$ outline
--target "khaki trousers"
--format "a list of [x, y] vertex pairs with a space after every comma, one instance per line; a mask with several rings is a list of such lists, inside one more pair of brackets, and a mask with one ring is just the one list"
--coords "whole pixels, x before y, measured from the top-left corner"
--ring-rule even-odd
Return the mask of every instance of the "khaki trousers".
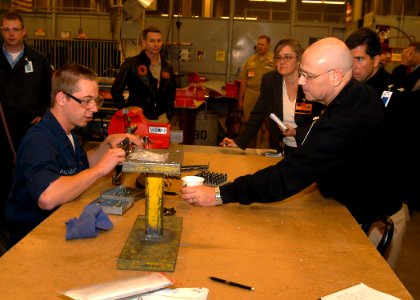
[[[407, 223], [409, 220], [409, 213], [407, 205], [403, 204], [402, 208], [396, 213], [390, 217], [394, 224], [394, 231], [390, 246], [389, 246], [385, 255], [386, 260], [394, 271], [398, 262], [399, 256], [402, 246], [403, 239], [405, 235], [406, 231]], [[382, 237], [382, 232], [380, 222], [378, 225], [373, 227], [368, 234], [369, 239], [372, 241], [375, 246], [377, 246]]]

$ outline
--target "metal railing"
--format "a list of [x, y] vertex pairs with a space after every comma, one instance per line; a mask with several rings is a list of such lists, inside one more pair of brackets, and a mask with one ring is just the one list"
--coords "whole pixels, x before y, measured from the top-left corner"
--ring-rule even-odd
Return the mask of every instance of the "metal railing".
[[69, 63], [76, 63], [81, 64], [90, 68], [96, 72], [98, 76], [105, 77], [111, 77], [115, 75], [115, 69], [119, 67], [120, 63], [120, 42], [111, 40], [76, 40], [54, 39], [26, 39], [27, 44], [47, 56], [54, 68], [58, 68], [63, 65]]

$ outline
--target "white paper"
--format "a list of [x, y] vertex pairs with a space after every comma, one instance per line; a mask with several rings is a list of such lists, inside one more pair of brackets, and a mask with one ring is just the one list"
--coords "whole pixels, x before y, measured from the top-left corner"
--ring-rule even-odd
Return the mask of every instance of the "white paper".
[[64, 295], [77, 300], [111, 300], [124, 298], [168, 287], [173, 284], [167, 277], [160, 273], [150, 273], [141, 276], [108, 282], [100, 284], [79, 288], [68, 290], [64, 292]]
[[351, 287], [334, 293], [320, 298], [323, 300], [402, 300], [400, 299], [385, 293], [381, 292], [369, 287], [362, 283]]
[[183, 300], [206, 300], [208, 296], [209, 290], [206, 288], [177, 288], [175, 289], [168, 288], [145, 294], [139, 295], [135, 297], [126, 300], [163, 300], [168, 299], [168, 300], [172, 299]]

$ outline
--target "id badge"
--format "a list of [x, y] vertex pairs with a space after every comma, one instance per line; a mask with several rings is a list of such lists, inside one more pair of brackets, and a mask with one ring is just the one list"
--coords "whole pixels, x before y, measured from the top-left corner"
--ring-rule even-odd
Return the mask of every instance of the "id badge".
[[32, 61], [27, 61], [27, 63], [25, 65], [25, 73], [31, 73], [33, 72], [33, 68]]
[[388, 91], [383, 91], [382, 96], [381, 94], [381, 99], [383, 102], [385, 106], [386, 108], [390, 100], [393, 93], [394, 92]]
[[305, 114], [310, 115], [312, 112], [312, 104], [310, 103], [306, 103], [306, 102], [304, 103], [296, 103], [296, 107], [295, 112], [297, 114]]

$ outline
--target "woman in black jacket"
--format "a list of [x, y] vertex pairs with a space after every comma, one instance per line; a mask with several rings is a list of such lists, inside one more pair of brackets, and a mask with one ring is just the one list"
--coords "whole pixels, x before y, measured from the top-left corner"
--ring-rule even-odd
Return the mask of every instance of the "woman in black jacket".
[[250, 142], [256, 137], [258, 131], [271, 113], [275, 114], [287, 125], [287, 130], [282, 130], [273, 120], [269, 119], [269, 144], [270, 148], [276, 149], [279, 153], [283, 152], [286, 154], [294, 150], [297, 146], [301, 144], [312, 122], [314, 117], [318, 116], [324, 106], [316, 102], [307, 102], [304, 96], [302, 89], [298, 84], [299, 75], [298, 68], [302, 55], [303, 49], [300, 43], [296, 39], [287, 38], [279, 41], [275, 47], [274, 51], [275, 55], [274, 59], [276, 69], [263, 75], [259, 98], [251, 114], [245, 130], [236, 139], [224, 138], [220, 145], [227, 147], [239, 147], [244, 150]]

